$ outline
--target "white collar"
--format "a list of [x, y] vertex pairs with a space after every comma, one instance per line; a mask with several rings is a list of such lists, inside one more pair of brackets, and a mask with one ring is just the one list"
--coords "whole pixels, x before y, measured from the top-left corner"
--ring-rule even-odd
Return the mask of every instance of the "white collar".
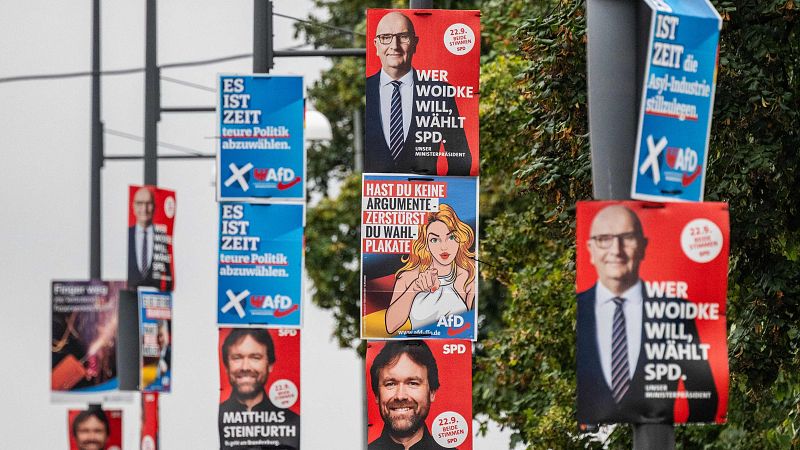
[[[412, 86], [414, 81], [413, 76], [414, 68], [413, 70], [413, 66], [409, 72], [399, 79], [403, 86]], [[383, 69], [380, 72], [380, 86], [383, 87], [395, 80], [393, 80]]]
[[597, 305], [600, 306], [613, 301], [614, 298], [620, 297], [625, 299], [626, 304], [633, 305], [640, 304], [642, 301], [642, 284], [640, 279], [635, 284], [620, 295], [616, 295], [603, 285], [601, 281], [598, 278], [596, 292]]

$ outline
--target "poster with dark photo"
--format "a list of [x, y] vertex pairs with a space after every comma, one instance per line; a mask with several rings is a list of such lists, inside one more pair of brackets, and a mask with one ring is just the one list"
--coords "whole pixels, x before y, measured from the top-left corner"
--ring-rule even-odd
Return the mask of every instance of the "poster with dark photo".
[[55, 392], [101, 392], [112, 391], [118, 389], [117, 366], [117, 340], [119, 291], [125, 287], [125, 283], [120, 281], [105, 282], [101, 281], [53, 281], [52, 285], [51, 384], [51, 390]]

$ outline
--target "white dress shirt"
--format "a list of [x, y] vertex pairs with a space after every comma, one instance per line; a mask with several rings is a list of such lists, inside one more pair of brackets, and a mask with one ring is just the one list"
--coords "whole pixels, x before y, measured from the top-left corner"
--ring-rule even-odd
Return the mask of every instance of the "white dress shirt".
[[142, 240], [145, 234], [147, 235], [147, 253], [148, 267], [152, 263], [153, 253], [153, 243], [154, 229], [152, 225], [150, 225], [143, 229], [139, 224], [135, 224], [135, 250], [137, 267], [141, 273], [145, 268], [142, 267], [142, 257], [141, 253], [142, 245]]
[[612, 387], [612, 337], [614, 314], [616, 307], [613, 298], [620, 297], [625, 299], [622, 306], [625, 319], [628, 354], [628, 368], [632, 379], [637, 365], [641, 343], [643, 301], [642, 294], [642, 284], [640, 280], [633, 286], [618, 296], [614, 294], [598, 280], [596, 287], [595, 308], [595, 314], [597, 334], [597, 341], [601, 365], [604, 377], [608, 386]]
[[[390, 124], [391, 100], [394, 87], [390, 82], [395, 81], [381, 69], [380, 76], [380, 85], [379, 90], [380, 94], [381, 114], [381, 118], [383, 133], [387, 146], [390, 146]], [[413, 95], [414, 81], [412, 68], [409, 72], [398, 80], [402, 83], [399, 89], [401, 97], [404, 142], [406, 142], [411, 123], [413, 107]]]

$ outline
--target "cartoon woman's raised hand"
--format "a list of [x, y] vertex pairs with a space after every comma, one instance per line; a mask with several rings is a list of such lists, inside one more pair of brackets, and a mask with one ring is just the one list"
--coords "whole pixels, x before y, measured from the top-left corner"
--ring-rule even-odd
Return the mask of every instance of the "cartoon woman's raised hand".
[[438, 271], [434, 268], [431, 268], [419, 273], [413, 285], [413, 290], [416, 292], [434, 292], [439, 288]]

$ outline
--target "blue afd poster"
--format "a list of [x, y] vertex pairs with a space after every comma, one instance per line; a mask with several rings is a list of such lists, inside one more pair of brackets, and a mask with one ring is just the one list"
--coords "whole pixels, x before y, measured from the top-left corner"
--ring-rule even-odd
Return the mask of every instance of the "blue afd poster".
[[218, 324], [245, 324], [301, 327], [303, 252], [303, 223], [304, 205], [284, 204], [255, 204], [222, 202], [220, 206], [220, 221], [218, 279]]
[[649, 46], [639, 118], [639, 124], [631, 196], [636, 199], [660, 201], [703, 201], [708, 145], [716, 78], [719, 32], [721, 25], [721, 17], [707, 0], [646, 0], [652, 11]]
[[303, 77], [291, 76], [220, 75], [219, 79], [217, 175], [217, 200], [222, 201], [278, 202], [294, 201], [303, 202], [305, 195], [305, 156], [303, 132], [304, 120]]

